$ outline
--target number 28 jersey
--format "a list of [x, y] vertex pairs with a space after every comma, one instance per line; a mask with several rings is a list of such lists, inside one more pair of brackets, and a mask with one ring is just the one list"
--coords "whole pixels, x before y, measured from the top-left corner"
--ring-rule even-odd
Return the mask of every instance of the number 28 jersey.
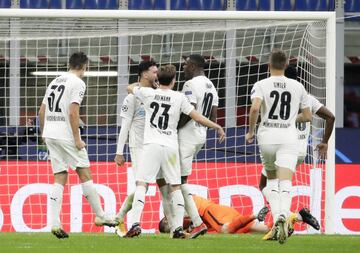
[[80, 78], [75, 75], [71, 73], [67, 73], [56, 78], [51, 82], [47, 88], [42, 104], [46, 105], [44, 125], [43, 137], [48, 138], [66, 140], [73, 140], [73, 135], [70, 123], [69, 114], [69, 108], [72, 103], [76, 103], [80, 105], [82, 101], [85, 94], [86, 89], [86, 85]]
[[144, 107], [146, 114], [145, 121], [144, 140], [144, 144], [154, 143], [165, 146], [176, 148], [178, 147], [178, 140], [177, 127], [181, 112], [187, 115], [189, 115], [194, 108], [188, 101], [184, 94], [168, 89], [156, 89], [144, 87], [134, 87], [134, 96], [144, 103]]
[[297, 143], [298, 139], [298, 133], [295, 124], [299, 109], [303, 109], [309, 107], [307, 93], [302, 84], [295, 80], [287, 78], [284, 76], [273, 76], [255, 83], [251, 92], [251, 99], [258, 98], [262, 99], [261, 110], [261, 121], [258, 129], [257, 136], [259, 144], [274, 144]]

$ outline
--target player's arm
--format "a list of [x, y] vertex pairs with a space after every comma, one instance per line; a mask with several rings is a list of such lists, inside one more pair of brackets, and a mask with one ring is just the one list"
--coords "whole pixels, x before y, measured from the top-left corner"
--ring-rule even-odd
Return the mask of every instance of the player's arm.
[[298, 114], [296, 120], [296, 122], [304, 123], [307, 122], [311, 122], [312, 118], [312, 114], [309, 107], [305, 107], [307, 108], [302, 109], [301, 113]]
[[211, 121], [216, 122], [217, 120], [217, 116], [218, 106], [214, 106], [213, 104], [211, 111], [210, 118]]
[[194, 120], [200, 124], [210, 128], [212, 128], [216, 130], [218, 134], [220, 143], [224, 141], [225, 139], [225, 133], [221, 126], [214, 122], [206, 118], [194, 109], [190, 112], [189, 116]]
[[[191, 119], [191, 117], [190, 116], [183, 113], [180, 116], [179, 123], [178, 121], [178, 126], [177, 128], [179, 129], [186, 125]], [[191, 103], [194, 107], [195, 108], [196, 108], [196, 104], [195, 103]]]
[[39, 110], [39, 115], [40, 127], [40, 131], [42, 135], [43, 132], [45, 119], [45, 115], [46, 105], [42, 103]]
[[327, 152], [328, 146], [328, 141], [332, 133], [334, 127], [335, 117], [325, 106], [322, 106], [316, 113], [318, 116], [325, 120], [325, 128], [323, 138], [320, 144], [317, 145], [317, 149], [321, 158], [326, 159]]
[[134, 94], [134, 88], [139, 86], [139, 83], [135, 82], [136, 83], [133, 83], [127, 86], [127, 92], [130, 94]]
[[125, 118], [123, 117], [120, 131], [118, 139], [116, 155], [114, 159], [118, 166], [123, 166], [125, 162], [125, 159], [123, 155], [124, 146], [125, 146], [129, 133], [130, 128], [131, 126], [132, 120], [128, 118]]
[[248, 142], [251, 143], [255, 140], [254, 139], [256, 124], [258, 120], [260, 109], [262, 103], [262, 99], [258, 97], [254, 97], [252, 100], [252, 103], [249, 114], [249, 128], [248, 132], [245, 137]]
[[74, 103], [74, 102], [70, 104], [69, 111], [69, 118], [72, 131], [75, 143], [76, 146], [78, 150], [80, 150], [85, 147], [85, 141], [84, 143], [81, 139], [79, 128], [79, 124], [80, 112], [79, 114], [80, 109], [80, 105], [78, 103]]

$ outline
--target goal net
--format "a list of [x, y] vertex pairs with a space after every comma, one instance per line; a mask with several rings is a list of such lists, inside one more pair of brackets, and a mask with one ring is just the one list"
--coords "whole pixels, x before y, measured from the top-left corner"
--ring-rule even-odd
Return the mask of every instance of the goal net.
[[[53, 178], [47, 150], [40, 137], [37, 113], [47, 86], [54, 78], [67, 70], [67, 62], [70, 55], [77, 51], [84, 51], [90, 58], [90, 67], [84, 78], [87, 88], [85, 99], [81, 107], [82, 137], [87, 144], [93, 178], [107, 214], [115, 214], [128, 194], [135, 190], [129, 153], [125, 153], [129, 162], [123, 167], [117, 167], [113, 160], [115, 155], [117, 138], [121, 125], [119, 113], [122, 101], [126, 95], [126, 84], [138, 81], [137, 66], [140, 61], [154, 59], [159, 65], [171, 63], [177, 67], [177, 82], [176, 89], [181, 90], [185, 80], [182, 67], [185, 57], [191, 54], [202, 54], [207, 60], [205, 74], [214, 83], [219, 95], [218, 122], [226, 129], [227, 137], [225, 144], [217, 144], [214, 131], [209, 130], [206, 144], [193, 162], [193, 173], [188, 180], [194, 193], [224, 205], [234, 206], [242, 215], [257, 212], [266, 203], [258, 187], [262, 166], [256, 144], [246, 144], [244, 137], [246, 131], [251, 88], [255, 82], [269, 76], [267, 61], [272, 48], [282, 48], [290, 58], [290, 64], [296, 71], [295, 76], [309, 92], [330, 108], [334, 108], [334, 95], [329, 88], [331, 57], [328, 40], [330, 15], [316, 16], [286, 13], [278, 14], [278, 18], [262, 13], [253, 14], [236, 12], [217, 13], [163, 12], [110, 12], [105, 16], [105, 12], [87, 11], [68, 12], [64, 18], [60, 12], [53, 11], [50, 19], [45, 12], [37, 11], [33, 14], [22, 10], [17, 18], [10, 18], [8, 14], [0, 13], [0, 177], [0, 231], [49, 231], [47, 197]], [[306, 206], [320, 221], [324, 228], [325, 206], [325, 168], [333, 169], [333, 146], [329, 146], [329, 159], [326, 165], [318, 159], [315, 147], [322, 138], [324, 123], [315, 116], [313, 121], [306, 160], [297, 170], [294, 179], [292, 210], [296, 211]], [[65, 230], [72, 232], [95, 232], [104, 230], [93, 225], [94, 215], [82, 194], [76, 173], [69, 171], [69, 179], [64, 191], [61, 219]], [[147, 198], [142, 220], [142, 227], [148, 232], [156, 232], [162, 214], [159, 191], [155, 185], [151, 185], [147, 193]], [[315, 232], [304, 226], [297, 226], [297, 232]], [[126, 224], [131, 226], [131, 212]]]

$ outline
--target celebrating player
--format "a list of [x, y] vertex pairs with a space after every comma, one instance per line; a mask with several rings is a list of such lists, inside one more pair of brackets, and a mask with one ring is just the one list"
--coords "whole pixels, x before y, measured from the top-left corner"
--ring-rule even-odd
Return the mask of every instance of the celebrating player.
[[[207, 229], [205, 224], [202, 222], [187, 183], [188, 176], [191, 176], [192, 166], [192, 160], [205, 144], [206, 140], [207, 127], [199, 124], [186, 115], [180, 120], [179, 127], [179, 147], [181, 174], [181, 191], [182, 191], [185, 203], [185, 210], [189, 215], [194, 225], [194, 228], [191, 233], [191, 238], [194, 238], [201, 234], [205, 233]], [[205, 76], [204, 71], [205, 60], [202, 55], [192, 54], [185, 60], [184, 68], [185, 79], [188, 80], [184, 85], [182, 91], [197, 111], [207, 118], [210, 118], [211, 121], [216, 122], [217, 115], [218, 101], [219, 100], [217, 92], [212, 82]]]
[[[255, 128], [261, 108], [261, 120], [257, 134], [263, 164], [267, 171], [268, 178], [267, 185], [269, 192], [267, 199], [270, 205], [272, 214], [274, 219], [274, 230], [277, 234], [277, 238], [280, 243], [284, 243], [288, 237], [286, 219], [290, 215], [292, 176], [296, 167], [298, 153], [297, 149], [298, 143], [298, 137], [295, 122], [307, 122], [311, 121], [312, 115], [309, 107], [307, 94], [302, 84], [295, 80], [284, 77], [284, 72], [287, 65], [287, 58], [284, 52], [280, 50], [274, 50], [271, 54], [269, 63], [270, 77], [255, 83], [251, 93], [252, 104], [250, 109], [249, 118], [249, 129], [245, 139], [250, 143], [254, 142]], [[302, 111], [298, 114], [299, 109]]]
[[47, 89], [39, 111], [40, 125], [42, 135], [49, 151], [55, 182], [49, 194], [49, 201], [51, 232], [59, 239], [68, 237], [68, 235], [62, 228], [60, 220], [60, 214], [62, 202], [64, 186], [67, 181], [69, 167], [75, 170], [80, 179], [83, 193], [93, 209], [96, 213], [95, 224], [99, 226], [104, 225], [111, 226], [115, 226], [116, 222], [107, 217], [102, 209], [99, 196], [94, 186], [89, 168], [90, 165], [84, 141], [81, 139], [79, 127], [79, 113], [80, 105], [85, 95], [86, 85], [81, 79], [87, 68], [88, 62], [88, 57], [82, 52], [72, 54], [69, 60], [69, 72], [58, 77], [51, 82]]
[[[143, 103], [132, 94], [128, 94], [124, 100], [121, 109], [121, 113], [122, 123], [118, 141], [116, 155], [114, 159], [118, 166], [124, 165], [125, 159], [123, 155], [123, 151], [125, 144], [128, 138], [132, 164], [131, 164], [135, 178], [138, 169], [139, 159], [143, 145], [145, 121], [145, 112]], [[155, 87], [157, 80], [157, 73], [158, 69], [155, 61], [143, 61], [138, 65], [139, 85], [141, 87]], [[131, 209], [134, 195], [132, 192], [124, 201], [117, 215], [116, 220], [120, 223], [116, 228], [116, 233], [122, 238], [126, 233], [125, 225], [123, 221], [126, 214]]]
[[143, 87], [136, 87], [135, 84], [128, 86], [129, 93], [132, 93], [143, 102], [146, 113], [143, 150], [136, 178], [136, 189], [132, 206], [135, 222], [127, 233], [125, 237], [132, 237], [137, 236], [141, 233], [140, 222], [141, 214], [144, 206], [146, 189], [149, 183], [154, 182], [159, 170], [170, 185], [170, 197], [172, 209], [173, 222], [176, 228], [173, 234], [173, 238], [184, 238], [185, 235], [183, 231], [182, 224], [184, 209], [184, 200], [180, 188], [181, 178], [178, 145], [177, 127], [181, 112], [185, 113], [201, 124], [217, 130], [220, 141], [224, 140], [225, 134], [222, 128], [217, 124], [207, 119], [196, 111], [183, 94], [172, 90], [175, 83], [176, 68], [172, 65], [167, 65], [160, 68], [158, 73], [159, 89], [154, 89]]

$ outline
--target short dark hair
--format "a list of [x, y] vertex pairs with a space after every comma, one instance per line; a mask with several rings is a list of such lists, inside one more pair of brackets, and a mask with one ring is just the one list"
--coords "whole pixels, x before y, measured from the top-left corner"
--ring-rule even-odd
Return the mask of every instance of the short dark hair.
[[139, 63], [138, 68], [138, 76], [142, 76], [140, 75], [145, 71], [149, 70], [152, 66], [157, 66], [157, 63], [155, 61], [151, 60], [147, 61], [143, 61]]
[[87, 56], [84, 52], [76, 52], [72, 54], [69, 59], [69, 68], [72, 69], [78, 70], [82, 69], [84, 65], [88, 63], [89, 60]]
[[278, 70], [285, 70], [287, 62], [287, 57], [284, 51], [283, 51], [279, 49], [273, 49], [270, 56], [270, 63], [272, 68]]
[[176, 67], [173, 65], [169, 64], [167, 65], [161, 66], [159, 70], [157, 75], [158, 77], [159, 84], [167, 86], [171, 84], [172, 80], [175, 78], [176, 74]]
[[193, 55], [189, 55], [189, 59], [196, 67], [200, 69], [204, 69], [205, 65], [205, 60], [203, 56], [199, 54], [191, 54]]

